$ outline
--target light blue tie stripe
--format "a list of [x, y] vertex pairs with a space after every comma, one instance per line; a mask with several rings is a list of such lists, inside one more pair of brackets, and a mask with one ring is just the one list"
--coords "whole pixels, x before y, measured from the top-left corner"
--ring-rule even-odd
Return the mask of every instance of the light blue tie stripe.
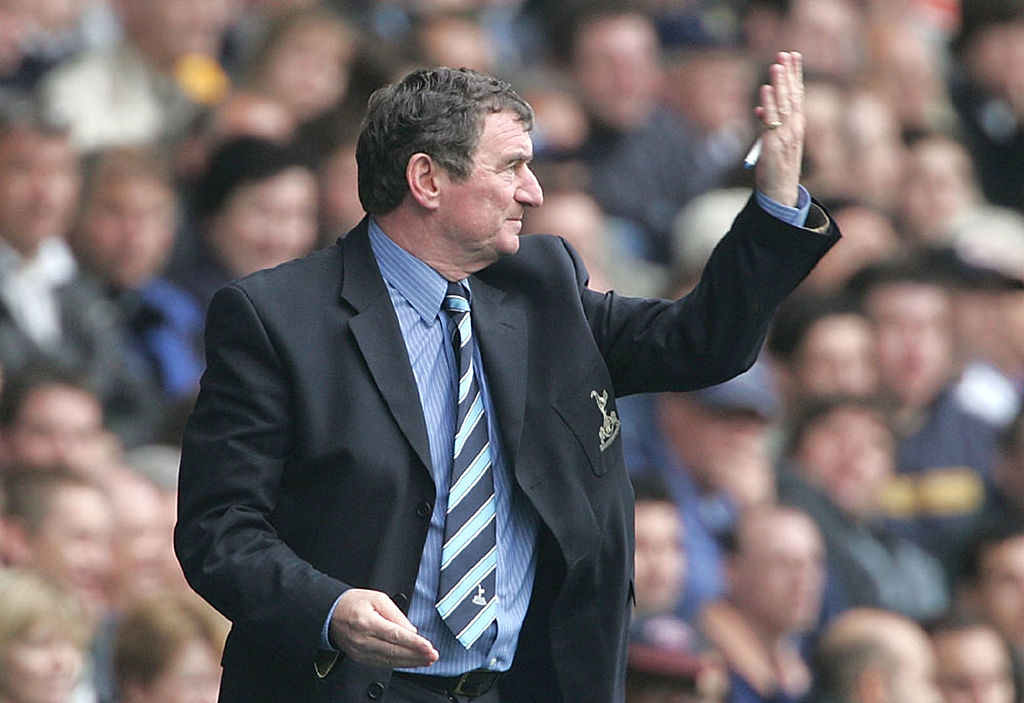
[[480, 581], [496, 567], [497, 561], [496, 551], [493, 547], [475, 567], [465, 574], [453, 588], [440, 600], [436, 606], [442, 618], [447, 617], [451, 612], [476, 586]]
[[478, 393], [459, 431], [454, 440], [453, 456], [456, 460], [461, 456], [462, 450], [466, 442], [472, 435], [473, 431], [484, 417], [484, 406]]
[[463, 550], [495, 517], [493, 493], [488, 499], [467, 521], [462, 524], [457, 532], [449, 538], [442, 548], [442, 569], [446, 568]]
[[489, 466], [489, 445], [485, 445], [466, 471], [451, 488], [447, 512], [451, 513], [484, 475], [486, 470]]
[[495, 595], [488, 603], [477, 615], [457, 636], [460, 642], [467, 643], [471, 646], [486, 630], [495, 616], [497, 608], [497, 598]]

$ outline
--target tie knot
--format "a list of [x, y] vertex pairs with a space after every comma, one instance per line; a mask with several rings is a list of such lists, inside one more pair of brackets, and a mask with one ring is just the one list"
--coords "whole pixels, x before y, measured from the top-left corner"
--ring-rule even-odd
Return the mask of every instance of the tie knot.
[[457, 282], [449, 282], [448, 286], [442, 306], [446, 311], [454, 313], [467, 313], [470, 309], [469, 302], [467, 293], [463, 285]]

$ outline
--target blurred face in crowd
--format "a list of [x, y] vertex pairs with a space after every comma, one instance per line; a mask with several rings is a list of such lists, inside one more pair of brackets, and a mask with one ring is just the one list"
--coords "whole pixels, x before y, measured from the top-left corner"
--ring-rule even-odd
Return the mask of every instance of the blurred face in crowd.
[[9, 461], [21, 467], [47, 469], [62, 467], [85, 474], [95, 474], [103, 469], [110, 458], [110, 438], [103, 428], [103, 410], [97, 398], [86, 390], [59, 384], [41, 385], [27, 395], [16, 417], [4, 436], [5, 447]]
[[1005, 638], [1018, 648], [1024, 647], [1024, 537], [1014, 537], [988, 547], [980, 557], [981, 565], [978, 589], [979, 600], [985, 617], [996, 626]]
[[94, 620], [100, 616], [110, 604], [112, 569], [112, 538], [114, 529], [110, 504], [105, 495], [95, 488], [76, 485], [61, 485], [51, 497], [46, 516], [32, 533], [21, 529], [22, 551], [25, 565], [57, 580], [77, 597], [81, 605]]
[[655, 613], [669, 612], [677, 605], [681, 596], [687, 568], [683, 540], [683, 526], [675, 505], [667, 501], [644, 500], [638, 501], [635, 507], [635, 582], [637, 606], [640, 612]]
[[5, 136], [0, 137], [0, 236], [23, 257], [33, 257], [44, 239], [65, 234], [78, 196], [80, 184], [77, 157], [67, 135], [16, 128]]
[[210, 57], [219, 57], [224, 33], [232, 17], [234, 3], [229, 0], [114, 0], [119, 15], [132, 42], [154, 63], [163, 70], [173, 70], [177, 61], [186, 55], [194, 54]]
[[317, 116], [340, 101], [348, 90], [350, 66], [355, 54], [354, 41], [343, 28], [330, 24], [309, 21], [296, 24], [273, 49], [267, 61], [260, 84], [264, 90], [287, 107], [296, 121], [302, 122]]
[[61, 628], [59, 623], [38, 623], [11, 641], [0, 655], [0, 699], [7, 703], [69, 703], [82, 666], [83, 654], [80, 648]]
[[895, 445], [892, 432], [874, 410], [853, 406], [840, 406], [828, 412], [811, 423], [796, 446], [794, 456], [808, 480], [822, 491], [849, 516], [862, 519], [872, 516], [878, 509], [879, 491], [893, 474]]
[[701, 489], [712, 493], [721, 492], [729, 496], [741, 506], [751, 505], [770, 500], [774, 495], [774, 475], [769, 444], [769, 423], [765, 418], [750, 410], [733, 408], [717, 409], [703, 406], [697, 399], [684, 394], [668, 394], [662, 401], [659, 409], [662, 425], [686, 466]]
[[861, 44], [863, 33], [861, 26], [859, 6], [849, 0], [794, 0], [790, 4], [783, 45], [799, 47], [804, 59], [804, 65], [809, 73], [825, 75], [834, 78], [853, 78], [860, 66], [863, 48]]
[[239, 187], [216, 216], [209, 234], [211, 244], [217, 256], [234, 276], [243, 276], [258, 270], [271, 267], [309, 253], [317, 242], [317, 184], [315, 176], [306, 168], [293, 167], [268, 178]]
[[168, 590], [177, 586], [179, 582], [168, 579], [176, 566], [172, 542], [173, 515], [167, 516], [169, 507], [156, 487], [145, 480], [123, 471], [111, 483], [111, 495], [115, 530], [113, 549], [117, 598], [125, 604], [145, 595]]
[[737, 536], [737, 551], [730, 560], [728, 570], [730, 599], [748, 618], [761, 633], [773, 638], [810, 629], [819, 617], [824, 582], [824, 545], [818, 528], [808, 516], [793, 510], [773, 508], [755, 509], [741, 520]]
[[938, 286], [924, 283], [893, 283], [880, 286], [868, 295], [867, 308], [874, 323], [878, 342], [879, 362], [883, 383], [894, 395], [902, 408], [919, 409], [930, 404], [950, 379], [953, 372], [954, 352], [951, 303], [946, 292]]
[[902, 219], [909, 233], [923, 243], [941, 244], [951, 233], [950, 228], [956, 217], [964, 215], [979, 204], [980, 197], [968, 151], [964, 146], [948, 138], [930, 138], [914, 145], [908, 151], [902, 193]]
[[96, 274], [120, 290], [130, 290], [142, 287], [160, 273], [170, 254], [175, 234], [175, 223], [173, 195], [167, 187], [156, 179], [132, 178], [128, 179], [108, 179], [99, 183], [86, 204], [80, 226], [74, 237], [75, 251]]
[[879, 387], [874, 334], [869, 322], [859, 315], [843, 314], [824, 317], [812, 326], [795, 356], [790, 371], [795, 393], [802, 396], [821, 396], [835, 394], [864, 395], [874, 392]]
[[656, 105], [662, 79], [657, 36], [650, 20], [639, 14], [594, 19], [581, 29], [575, 41], [573, 69], [589, 109], [601, 122], [613, 128], [627, 130], [643, 125]]
[[528, 214], [527, 233], [546, 233], [557, 232], [571, 243], [582, 258], [590, 276], [588, 287], [593, 290], [602, 291], [610, 290], [613, 286], [607, 272], [610, 249], [607, 236], [608, 226], [605, 214], [594, 198], [585, 191], [557, 191], [545, 197], [543, 206]]
[[134, 684], [127, 687], [124, 703], [217, 703], [221, 672], [218, 652], [204, 639], [195, 638], [183, 644], [177, 651], [164, 671], [148, 686]]
[[987, 625], [980, 624], [970, 628], [944, 630], [934, 634], [933, 641], [937, 662], [937, 681], [944, 703], [1014, 703], [1015, 697], [1011, 658], [1007, 647], [995, 629]]

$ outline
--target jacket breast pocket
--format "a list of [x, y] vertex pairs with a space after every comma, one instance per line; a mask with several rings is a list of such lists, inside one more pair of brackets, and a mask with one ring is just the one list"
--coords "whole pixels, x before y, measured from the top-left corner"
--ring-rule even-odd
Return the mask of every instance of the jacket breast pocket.
[[613, 466], [622, 463], [621, 435], [621, 422], [615, 406], [615, 399], [609, 382], [595, 381], [596, 374], [591, 374], [572, 390], [556, 399], [553, 404], [556, 412], [581, 446], [589, 461], [591, 469], [596, 476], [603, 476]]

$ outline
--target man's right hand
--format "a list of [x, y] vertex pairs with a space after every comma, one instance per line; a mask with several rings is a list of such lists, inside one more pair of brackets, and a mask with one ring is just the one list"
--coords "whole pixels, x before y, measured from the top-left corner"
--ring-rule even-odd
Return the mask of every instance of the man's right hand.
[[383, 668], [408, 668], [426, 666], [436, 662], [439, 656], [430, 641], [418, 635], [415, 627], [385, 593], [363, 589], [350, 589], [340, 597], [334, 610], [329, 629], [332, 642], [349, 657], [364, 665]]

